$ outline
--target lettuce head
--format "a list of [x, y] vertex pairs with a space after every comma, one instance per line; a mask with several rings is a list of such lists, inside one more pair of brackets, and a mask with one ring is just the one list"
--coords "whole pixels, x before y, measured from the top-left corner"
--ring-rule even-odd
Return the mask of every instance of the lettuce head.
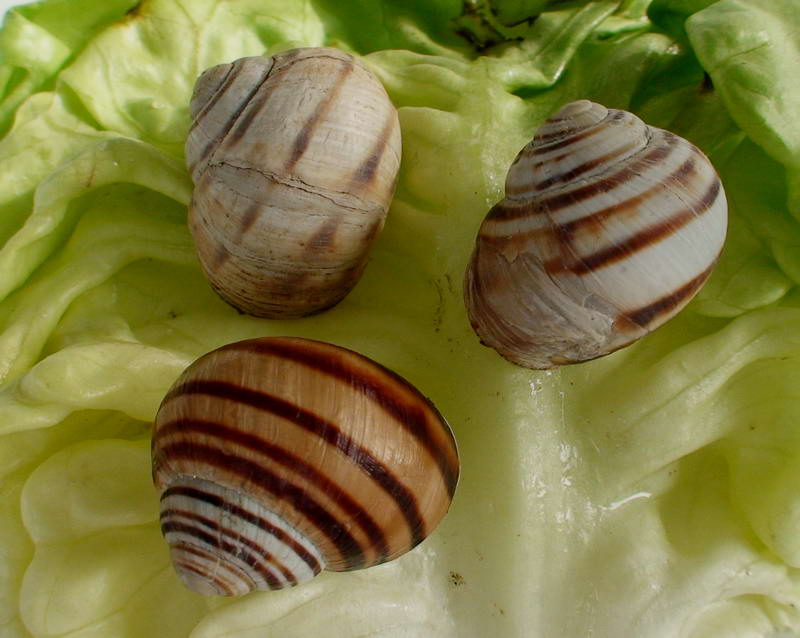
[[[800, 138], [800, 10], [793, 0], [46, 0], [8, 12], [0, 32], [0, 632], [3, 638], [437, 637], [580, 638], [767, 638], [800, 633]], [[437, 404], [459, 439], [463, 474], [450, 514], [426, 542], [394, 562], [360, 572], [322, 574], [306, 586], [230, 599], [205, 598], [184, 589], [173, 572], [158, 526], [158, 500], [150, 480], [149, 434], [159, 401], [186, 364], [215, 347], [243, 338], [287, 334], [324, 340], [360, 351], [407, 377]], [[563, 104], [580, 97], [627, 110], [690, 139], [707, 153], [722, 176], [730, 203], [730, 233], [716, 272], [697, 298], [670, 323], [631, 347], [595, 361], [546, 373], [517, 368], [480, 345], [466, 318], [460, 286], [481, 218], [503, 195], [504, 173], [539, 124]], [[191, 88], [202, 69], [241, 57], [325, 44], [357, 55], [379, 77], [400, 113], [404, 152], [396, 197], [363, 279], [342, 303], [321, 315], [293, 321], [268, 321], [240, 315], [216, 296], [202, 277], [185, 220], [192, 187], [183, 160]]]

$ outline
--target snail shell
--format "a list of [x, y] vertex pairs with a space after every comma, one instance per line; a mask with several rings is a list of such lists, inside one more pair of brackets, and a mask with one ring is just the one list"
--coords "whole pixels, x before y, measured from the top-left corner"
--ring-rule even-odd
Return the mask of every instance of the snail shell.
[[492, 208], [480, 228], [465, 280], [465, 298], [470, 320], [481, 341], [517, 365], [541, 369], [593, 359], [624, 347], [663, 324], [687, 304], [708, 278], [720, 254], [726, 234], [727, 208], [723, 187], [709, 160], [691, 143], [667, 131], [649, 126], [632, 114], [583, 100], [566, 105], [540, 128], [532, 141], [522, 149], [508, 172], [505, 199]]
[[459, 475], [458, 453], [450, 428], [432, 404], [405, 380], [371, 360], [346, 349], [329, 344], [297, 338], [261, 338], [230, 344], [199, 358], [178, 379], [165, 398], [157, 414], [152, 442], [154, 483], [161, 494], [161, 525], [178, 575], [189, 588], [202, 594], [239, 595], [255, 590], [279, 589], [307, 581], [323, 569], [340, 571], [364, 568], [394, 559], [419, 544], [437, 525], [449, 507]]
[[186, 143], [186, 158], [195, 187], [189, 213], [189, 224], [203, 269], [213, 288], [230, 304], [247, 313], [270, 318], [297, 317], [317, 312], [338, 303], [356, 284], [366, 264], [371, 245], [382, 228], [393, 195], [400, 162], [401, 145], [398, 115], [381, 84], [370, 71], [345, 52], [327, 48], [302, 48], [267, 57], [250, 57], [210, 68], [198, 78], [190, 106], [192, 125]]

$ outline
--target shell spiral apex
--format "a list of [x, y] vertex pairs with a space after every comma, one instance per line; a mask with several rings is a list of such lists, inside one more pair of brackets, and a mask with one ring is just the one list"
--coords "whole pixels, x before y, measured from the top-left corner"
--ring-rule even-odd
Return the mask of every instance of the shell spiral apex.
[[280, 53], [272, 57], [250, 57], [210, 68], [198, 78], [190, 106], [192, 122], [186, 143], [186, 160], [195, 186], [189, 213], [189, 224], [204, 273], [220, 296], [235, 307], [251, 315], [273, 318], [297, 317], [319, 312], [337, 303], [353, 289], [365, 268], [371, 246], [382, 229], [394, 192], [401, 156], [400, 128], [397, 113], [381, 83], [367, 68], [348, 54], [332, 48], [301, 48]]
[[289, 337], [252, 339], [227, 345], [196, 360], [173, 385], [158, 411], [152, 438], [153, 480], [161, 496], [161, 526], [177, 573], [186, 586], [199, 593], [229, 596], [288, 587], [307, 581], [324, 569], [340, 571], [364, 568], [391, 560], [412, 549], [434, 530], [449, 508], [459, 476], [458, 453], [452, 431], [434, 406], [408, 382], [375, 362], [352, 351], [322, 342]]
[[710, 161], [693, 144], [667, 131], [649, 126], [631, 113], [581, 100], [568, 104], [545, 122], [515, 159], [507, 174], [505, 199], [493, 207], [481, 225], [465, 278], [464, 296], [471, 324], [483, 343], [517, 365], [540, 369], [594, 359], [626, 346], [664, 324], [691, 300], [708, 278], [724, 245], [727, 223], [727, 205], [723, 187]]

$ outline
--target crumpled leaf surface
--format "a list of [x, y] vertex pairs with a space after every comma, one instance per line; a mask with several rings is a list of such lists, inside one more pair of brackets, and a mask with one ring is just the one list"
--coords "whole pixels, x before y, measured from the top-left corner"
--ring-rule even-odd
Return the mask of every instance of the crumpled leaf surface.
[[[6, 638], [210, 637], [527, 637], [748, 638], [800, 633], [800, 451], [798, 387], [800, 380], [800, 231], [797, 200], [800, 159], [798, 64], [800, 17], [792, 0], [599, 0], [591, 2], [388, 2], [306, 0], [288, 5], [277, 0], [151, 0], [120, 2], [50, 0], [10, 12], [0, 38], [0, 186], [0, 635]], [[203, 598], [183, 589], [172, 571], [157, 523], [157, 496], [150, 483], [149, 432], [160, 399], [186, 364], [212, 348], [241, 338], [285, 334], [318, 338], [356, 349], [407, 377], [438, 405], [458, 437], [464, 473], [451, 511], [439, 529], [416, 550], [391, 563], [362, 572], [323, 574], [305, 587], [230, 600]], [[477, 343], [461, 301], [461, 281], [480, 220], [502, 194], [506, 168], [542, 120], [567, 101], [582, 97], [635, 111], [651, 123], [686, 136], [705, 150], [722, 174], [731, 210], [730, 234], [719, 267], [696, 300], [665, 327], [630, 348], [593, 362], [550, 373], [518, 369]], [[182, 157], [192, 82], [204, 67], [245, 56], [322, 43], [352, 51], [376, 72], [399, 110], [405, 152], [396, 197], [364, 277], [350, 296], [326, 313], [297, 321], [266, 321], [240, 315], [215, 296], [201, 276], [184, 218], [191, 188]]]

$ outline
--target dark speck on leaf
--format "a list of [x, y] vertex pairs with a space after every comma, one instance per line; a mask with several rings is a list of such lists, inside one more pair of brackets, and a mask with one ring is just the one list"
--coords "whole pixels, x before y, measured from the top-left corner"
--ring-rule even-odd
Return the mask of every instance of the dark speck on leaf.
[[462, 575], [454, 571], [449, 571], [449, 578], [452, 585], [457, 587], [462, 586], [466, 583]]

